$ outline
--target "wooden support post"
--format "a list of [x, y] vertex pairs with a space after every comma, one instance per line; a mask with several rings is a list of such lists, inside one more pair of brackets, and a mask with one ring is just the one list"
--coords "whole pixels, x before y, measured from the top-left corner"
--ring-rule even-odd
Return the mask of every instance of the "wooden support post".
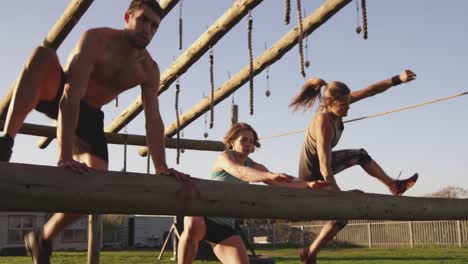
[[[280, 59], [298, 43], [300, 37], [299, 26], [297, 26], [293, 29], [266, 51], [254, 60], [254, 76], [260, 73], [267, 67]], [[325, 23], [330, 18], [348, 4], [352, 0], [327, 0], [315, 11], [302, 21], [303, 25], [303, 31], [304, 37], [310, 34], [316, 29]], [[225, 99], [242, 86], [249, 81], [250, 73], [250, 68], [248, 64], [247, 66], [226, 82], [221, 87], [217, 89], [214, 95], [214, 104], [216, 105]], [[180, 129], [184, 128], [194, 121], [210, 109], [210, 97], [206, 97], [201, 101], [185, 113], [180, 116]], [[174, 136], [177, 130], [177, 122], [175, 121], [166, 127], [165, 133], [168, 138]], [[142, 147], [139, 151], [140, 155], [146, 155], [147, 151], [146, 147]]]
[[413, 248], [414, 246], [413, 230], [413, 222], [411, 221], [408, 222], [409, 230], [408, 230], [409, 232], [410, 248]]
[[461, 249], [462, 245], [462, 241], [461, 228], [461, 224], [459, 220], [457, 222], [456, 220], [457, 229], [457, 233], [458, 245]]
[[368, 221], [367, 227], [368, 239], [368, 247], [371, 248], [372, 248], [372, 236], [371, 221]]
[[225, 182], [193, 179], [193, 185], [201, 192], [200, 196], [194, 195], [183, 212], [184, 202], [175, 198], [181, 184], [173, 177], [148, 175], [136, 173], [110, 172], [92, 172], [84, 174], [76, 174], [68, 169], [44, 166], [0, 162], [0, 194], [3, 201], [0, 205], [0, 211], [23, 212], [56, 212], [94, 214], [140, 214], [163, 215], [214, 216], [222, 217], [327, 220], [337, 219], [416, 220], [468, 220], [468, 199], [433, 198], [419, 197], [395, 197], [390, 195], [366, 194], [347, 192], [332, 192], [313, 190], [304, 190], [245, 184], [234, 184]]
[[89, 215], [88, 218], [88, 264], [99, 264], [100, 248], [101, 250], [102, 240], [102, 229], [101, 216], [97, 214], [93, 215]]

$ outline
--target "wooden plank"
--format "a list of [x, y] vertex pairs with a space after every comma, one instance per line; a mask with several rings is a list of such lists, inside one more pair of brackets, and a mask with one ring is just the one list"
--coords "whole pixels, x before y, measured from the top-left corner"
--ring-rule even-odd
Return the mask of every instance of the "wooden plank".
[[468, 199], [431, 198], [421, 197], [398, 197], [387, 195], [290, 189], [257, 185], [235, 184], [224, 182], [193, 179], [193, 184], [201, 193], [200, 197], [193, 197], [184, 212], [181, 200], [176, 199], [176, 193], [181, 186], [173, 177], [119, 172], [95, 172], [79, 175], [61, 168], [33, 165], [6, 163], [0, 162], [0, 194], [3, 201], [0, 205], [0, 211], [22, 212], [52, 212], [56, 211], [73, 213], [110, 214], [195, 215], [248, 218], [301, 219], [314, 220], [338, 219], [411, 220], [468, 220]]

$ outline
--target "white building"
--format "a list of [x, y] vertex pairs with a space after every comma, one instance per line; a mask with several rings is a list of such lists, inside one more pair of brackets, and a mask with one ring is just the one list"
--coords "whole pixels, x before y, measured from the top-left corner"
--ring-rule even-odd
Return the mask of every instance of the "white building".
[[[24, 249], [24, 242], [23, 238], [25, 234], [35, 229], [42, 227], [47, 218], [47, 214], [43, 213], [22, 213], [0, 212], [0, 254], [6, 254], [10, 250], [20, 252], [20, 249]], [[83, 250], [87, 249], [87, 219], [83, 217], [68, 227], [55, 238], [53, 242], [53, 246], [54, 250]]]
[[[115, 236], [104, 228], [103, 231], [103, 237], [115, 237], [109, 245], [117, 245], [121, 248], [146, 247], [160, 247], [164, 241], [165, 236], [169, 231], [173, 220], [173, 216], [158, 216], [130, 215], [125, 218], [119, 231], [120, 235]], [[48, 214], [44, 213], [24, 213], [0, 212], [0, 255], [24, 252], [24, 243], [23, 238], [25, 234], [35, 229], [41, 228], [46, 221]], [[86, 250], [88, 233], [87, 226], [87, 217], [82, 217], [56, 236], [53, 242], [53, 250]], [[107, 246], [105, 242], [103, 246]]]

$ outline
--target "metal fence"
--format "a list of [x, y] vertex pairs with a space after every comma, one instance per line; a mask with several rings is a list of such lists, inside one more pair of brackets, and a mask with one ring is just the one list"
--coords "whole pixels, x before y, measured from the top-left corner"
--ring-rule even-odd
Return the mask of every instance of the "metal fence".
[[[468, 221], [378, 221], [356, 220], [350, 222], [335, 238], [332, 242], [338, 245], [346, 246], [367, 247], [401, 247], [434, 246], [447, 247], [451, 246], [464, 247], [468, 247]], [[244, 232], [252, 243], [257, 242], [264, 244], [303, 246], [312, 242], [316, 237], [322, 228], [326, 221], [316, 221], [314, 222], [274, 224], [267, 225], [245, 226], [243, 228]]]

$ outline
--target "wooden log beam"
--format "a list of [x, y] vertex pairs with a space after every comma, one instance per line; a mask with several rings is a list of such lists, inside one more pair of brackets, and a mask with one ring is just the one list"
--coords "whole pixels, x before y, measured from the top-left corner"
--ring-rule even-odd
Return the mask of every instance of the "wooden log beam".
[[82, 16], [88, 9], [93, 2], [93, 0], [75, 0], [70, 2], [70, 3], [62, 15], [47, 35], [42, 44], [43, 46], [52, 48], [57, 50], [78, 22]]
[[[78, 22], [84, 13], [88, 10], [89, 6], [93, 3], [93, 0], [72, 0], [67, 7], [63, 14], [52, 28], [45, 38], [42, 43], [43, 46], [58, 49], [64, 40]], [[14, 90], [15, 85], [13, 84], [8, 91], [6, 95], [2, 100], [0, 104], [0, 119], [4, 120], [6, 117], [9, 105], [10, 102], [13, 96]]]
[[[208, 151], [223, 151], [225, 148], [224, 144], [220, 141], [201, 140], [185, 139], [180, 139], [181, 147], [185, 149], [191, 150]], [[105, 133], [108, 144], [115, 144], [122, 145], [124, 144], [138, 146], [147, 146], [146, 136], [127, 134]], [[56, 138], [56, 127], [24, 123], [19, 132], [19, 133], [27, 135]], [[166, 138], [166, 148], [177, 149], [177, 143], [176, 139]], [[4, 127], [4, 121], [0, 120], [0, 127]]]
[[[159, 3], [164, 12], [165, 17], [174, 7], [179, 1], [180, 0], [161, 0], [160, 3]], [[44, 149], [52, 142], [54, 138], [52, 137], [43, 137], [38, 140], [37, 146], [42, 149]], [[105, 131], [112, 132], [117, 132], [119, 131], [115, 131], [107, 130]], [[3, 101], [1, 105], [0, 103], [0, 108], [3, 104]], [[6, 118], [2, 118], [0, 119], [4, 119]]]
[[180, 0], [160, 0], [159, 3], [161, 7], [164, 12], [164, 17], [168, 15], [173, 8], [177, 5]]
[[336, 219], [407, 220], [468, 220], [468, 199], [427, 198], [411, 197], [397, 197], [388, 195], [317, 191], [242, 184], [233, 184], [224, 182], [193, 179], [194, 186], [201, 192], [201, 196], [192, 198], [184, 212], [181, 200], [176, 200], [176, 193], [181, 186], [173, 177], [119, 172], [95, 172], [79, 175], [62, 168], [0, 162], [0, 196], [3, 201], [0, 205], [0, 211], [22, 212], [63, 212], [93, 214], [131, 214], [221, 216], [226, 217], [319, 220]]
[[[298, 43], [300, 34], [299, 30], [299, 26], [297, 26], [289, 32], [262, 54], [254, 60], [254, 76], [260, 73], [267, 67], [280, 59]], [[305, 37], [310, 34], [323, 24], [352, 0], [327, 0], [316, 10], [303, 20], [303, 28]], [[214, 105], [218, 104], [249, 81], [250, 69], [249, 64], [215, 91], [214, 98]], [[210, 109], [211, 97], [206, 97], [185, 113], [180, 116], [180, 129], [187, 126]], [[171, 137], [175, 135], [177, 131], [177, 120], [166, 127], [165, 131], [166, 137]], [[139, 150], [140, 155], [147, 156], [147, 148], [142, 146]]]
[[[167, 90], [174, 81], [191, 67], [195, 63], [228, 32], [252, 9], [258, 5], [264, 0], [237, 0], [214, 24], [210, 26], [208, 30], [204, 33], [166, 70], [162, 73], [159, 94]], [[136, 100], [121, 113], [110, 125], [106, 127], [106, 132], [117, 132], [119, 131], [132, 120], [143, 110], [142, 106], [141, 95]]]

